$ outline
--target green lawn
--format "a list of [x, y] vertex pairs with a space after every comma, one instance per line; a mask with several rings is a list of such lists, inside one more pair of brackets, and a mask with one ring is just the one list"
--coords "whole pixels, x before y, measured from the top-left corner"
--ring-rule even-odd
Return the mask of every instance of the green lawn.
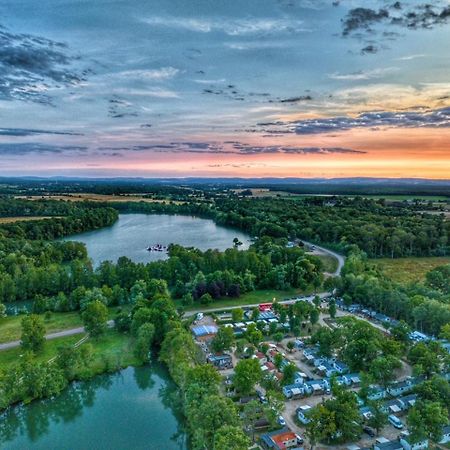
[[[106, 364], [110, 367], [134, 365], [139, 365], [139, 361], [135, 357], [133, 353], [132, 339], [130, 336], [123, 334], [111, 329], [105, 335], [98, 339], [89, 338], [86, 342], [91, 344], [94, 349], [94, 357], [92, 362], [91, 369], [93, 374], [103, 372]], [[43, 352], [37, 355], [38, 361], [47, 361], [56, 355], [57, 348], [64, 344], [74, 344], [83, 338], [86, 334], [79, 334], [79, 335], [64, 337], [46, 341]], [[7, 350], [0, 352], [0, 367], [5, 368], [20, 361], [21, 356], [23, 353], [21, 347]]]
[[[66, 329], [75, 328], [82, 326], [82, 320], [79, 312], [62, 312], [60, 313], [52, 313], [48, 320], [45, 319], [44, 314], [41, 314], [46, 330], [47, 334], [49, 333], [61, 331]], [[0, 318], [0, 343], [2, 343], [19, 340], [21, 335], [21, 321], [23, 317], [21, 314], [17, 316], [9, 316], [4, 318]], [[109, 310], [109, 319], [114, 318], [117, 311], [118, 307], [111, 307]]]
[[[275, 297], [278, 300], [284, 300], [299, 295], [308, 295], [312, 293], [312, 291], [304, 291], [297, 289], [292, 289], [288, 290], [258, 290], [247, 293], [238, 298], [227, 298], [214, 301], [209, 305], [206, 306], [199, 303], [195, 303], [185, 309], [188, 310], [195, 310], [200, 309], [204, 311], [217, 308], [226, 307], [240, 306], [248, 304], [255, 304], [272, 302]], [[181, 300], [176, 300], [175, 302], [177, 306], [181, 306]]]
[[[38, 361], [47, 361], [53, 357], [56, 353], [58, 347], [64, 344], [68, 344], [72, 345], [79, 341], [79, 340], [83, 338], [84, 334], [69, 336], [47, 341], [44, 345], [44, 349], [42, 353], [37, 356]], [[19, 362], [23, 353], [22, 347], [16, 347], [16, 348], [0, 351], [0, 368], [6, 368], [10, 365]]]
[[324, 271], [328, 273], [335, 273], [338, 267], [338, 261], [334, 256], [328, 255], [320, 255], [319, 258], [322, 262], [324, 266]]
[[379, 259], [372, 259], [371, 262], [380, 267], [386, 276], [397, 282], [406, 282], [420, 281], [424, 280], [426, 273], [431, 270], [439, 266], [450, 264], [450, 257], [413, 257], [409, 258], [403, 258], [391, 259], [387, 258]]

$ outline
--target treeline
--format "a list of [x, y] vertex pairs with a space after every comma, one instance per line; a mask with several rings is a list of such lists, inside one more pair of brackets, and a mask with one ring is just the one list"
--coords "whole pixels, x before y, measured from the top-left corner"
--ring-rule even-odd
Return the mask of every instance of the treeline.
[[347, 251], [352, 245], [356, 245], [371, 257], [383, 257], [424, 256], [449, 254], [450, 223], [441, 215], [418, 214], [406, 206], [401, 208], [385, 206], [383, 202], [360, 198], [350, 199], [346, 198], [328, 199], [314, 197], [301, 200], [259, 199], [224, 200], [215, 202], [218, 213], [215, 219], [219, 223], [238, 227], [256, 236], [263, 236], [299, 238], [325, 244], [331, 244], [340, 251]]
[[[19, 221], [11, 223], [5, 223], [0, 225], [0, 237], [7, 238], [35, 240], [51, 240], [65, 236], [112, 225], [118, 218], [118, 213], [115, 209], [107, 207], [103, 208], [85, 207], [73, 207], [69, 208], [46, 208], [26, 209], [27, 215], [32, 216], [38, 215], [47, 216], [43, 211], [50, 210], [50, 215], [56, 216], [49, 219]], [[19, 208], [13, 216], [21, 216]], [[60, 204], [59, 202], [50, 202], [52, 206]], [[28, 202], [34, 205], [36, 202]], [[66, 203], [61, 202], [62, 206]], [[63, 214], [62, 218], [59, 214]]]
[[387, 206], [383, 200], [338, 197], [334, 198], [313, 197], [293, 200], [270, 198], [223, 198], [216, 196], [211, 203], [193, 202], [188, 196], [184, 204], [170, 204], [116, 203], [110, 205], [122, 212], [132, 212], [180, 214], [186, 214], [213, 219], [219, 224], [238, 228], [256, 237], [268, 236], [274, 238], [304, 239], [330, 246], [341, 252], [348, 252], [355, 244], [371, 257], [393, 257], [446, 255], [450, 253], [450, 222], [446, 221], [444, 216], [416, 212], [414, 205]]
[[425, 284], [417, 283], [410, 285], [401, 285], [393, 282], [382, 274], [378, 268], [368, 262], [365, 254], [354, 250], [347, 258], [342, 274], [342, 278], [339, 282], [339, 292], [348, 303], [358, 303], [396, 319], [403, 320], [412, 327], [435, 336], [439, 335], [442, 327], [450, 322], [450, 297], [448, 289], [448, 279], [449, 265], [438, 268], [429, 273]]

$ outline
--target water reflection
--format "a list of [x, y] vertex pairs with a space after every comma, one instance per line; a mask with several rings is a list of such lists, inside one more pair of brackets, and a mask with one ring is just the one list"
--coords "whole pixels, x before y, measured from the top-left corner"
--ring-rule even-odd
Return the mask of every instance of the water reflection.
[[131, 448], [142, 449], [147, 448], [186, 449], [186, 438], [181, 414], [177, 406], [177, 391], [164, 368], [156, 363], [151, 367], [129, 368], [115, 374], [98, 376], [89, 381], [73, 383], [58, 397], [39, 401], [11, 408], [0, 417], [0, 447], [10, 449], [34, 448], [38, 449], [59, 448], [81, 449], [102, 447], [110, 449]]

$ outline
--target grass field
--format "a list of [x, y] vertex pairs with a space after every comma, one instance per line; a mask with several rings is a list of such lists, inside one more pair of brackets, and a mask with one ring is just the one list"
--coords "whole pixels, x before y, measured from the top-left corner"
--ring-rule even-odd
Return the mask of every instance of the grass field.
[[[45, 319], [44, 314], [41, 314], [46, 330], [47, 334], [49, 333], [61, 331], [66, 329], [75, 328], [82, 326], [82, 321], [79, 312], [62, 312], [60, 313], [52, 313], [48, 320]], [[4, 318], [0, 318], [0, 343], [2, 343], [19, 340], [21, 335], [21, 321], [23, 317], [21, 314], [17, 316], [9, 316]], [[109, 308], [109, 317], [110, 319], [114, 317], [117, 311], [118, 307]]]
[[[195, 310], [200, 309], [205, 312], [209, 309], [214, 309], [224, 307], [242, 306], [242, 305], [263, 303], [272, 302], [275, 297], [278, 300], [283, 300], [299, 295], [306, 295], [311, 294], [312, 291], [304, 291], [297, 289], [293, 289], [289, 290], [258, 290], [247, 293], [238, 298], [231, 298], [221, 299], [214, 301], [209, 305], [201, 305], [199, 302], [186, 308], [186, 310]], [[177, 306], [181, 306], [181, 300], [176, 300], [175, 302]]]
[[[106, 334], [98, 339], [94, 339], [90, 338], [86, 341], [92, 345], [94, 350], [91, 368], [92, 373], [94, 374], [103, 372], [106, 364], [112, 367], [120, 366], [124, 367], [130, 365], [138, 365], [139, 363], [133, 353], [132, 337], [119, 333], [114, 330], [108, 330]], [[73, 345], [84, 337], [84, 334], [74, 336], [70, 336], [46, 341], [43, 352], [37, 355], [37, 360], [42, 361], [48, 361], [56, 355], [57, 348], [62, 345]], [[5, 368], [20, 361], [23, 350], [18, 346], [17, 348], [7, 350], [0, 352], [0, 367]]]
[[410, 257], [412, 258], [384, 259], [372, 259], [371, 262], [381, 268], [388, 277], [397, 282], [406, 282], [421, 281], [425, 279], [425, 274], [429, 271], [439, 266], [450, 264], [450, 257]]
[[333, 273], [337, 270], [338, 266], [338, 261], [334, 256], [328, 255], [318, 255], [324, 266], [324, 271], [328, 273]]
[[51, 219], [55, 217], [49, 216], [18, 216], [16, 217], [0, 217], [0, 224], [5, 224], [17, 222], [22, 221], [31, 221], [38, 220]]

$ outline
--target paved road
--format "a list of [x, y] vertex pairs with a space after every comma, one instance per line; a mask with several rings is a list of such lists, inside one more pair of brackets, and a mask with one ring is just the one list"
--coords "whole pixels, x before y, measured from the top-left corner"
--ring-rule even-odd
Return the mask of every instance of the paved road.
[[[62, 337], [80, 334], [87, 332], [83, 326], [75, 328], [64, 330], [57, 332], [47, 334], [45, 337], [48, 340], [54, 339]], [[8, 342], [6, 343], [0, 344], [0, 351], [18, 347], [20, 346], [20, 339], [15, 341]], [[114, 324], [114, 320], [108, 320], [108, 327], [112, 327]]]
[[331, 276], [340, 276], [343, 267], [345, 262], [345, 257], [335, 252], [307, 241], [303, 241], [307, 246], [311, 247], [315, 247], [315, 249], [322, 253], [327, 254], [330, 256], [332, 256], [337, 259], [338, 263], [338, 267], [334, 273], [330, 273]]

